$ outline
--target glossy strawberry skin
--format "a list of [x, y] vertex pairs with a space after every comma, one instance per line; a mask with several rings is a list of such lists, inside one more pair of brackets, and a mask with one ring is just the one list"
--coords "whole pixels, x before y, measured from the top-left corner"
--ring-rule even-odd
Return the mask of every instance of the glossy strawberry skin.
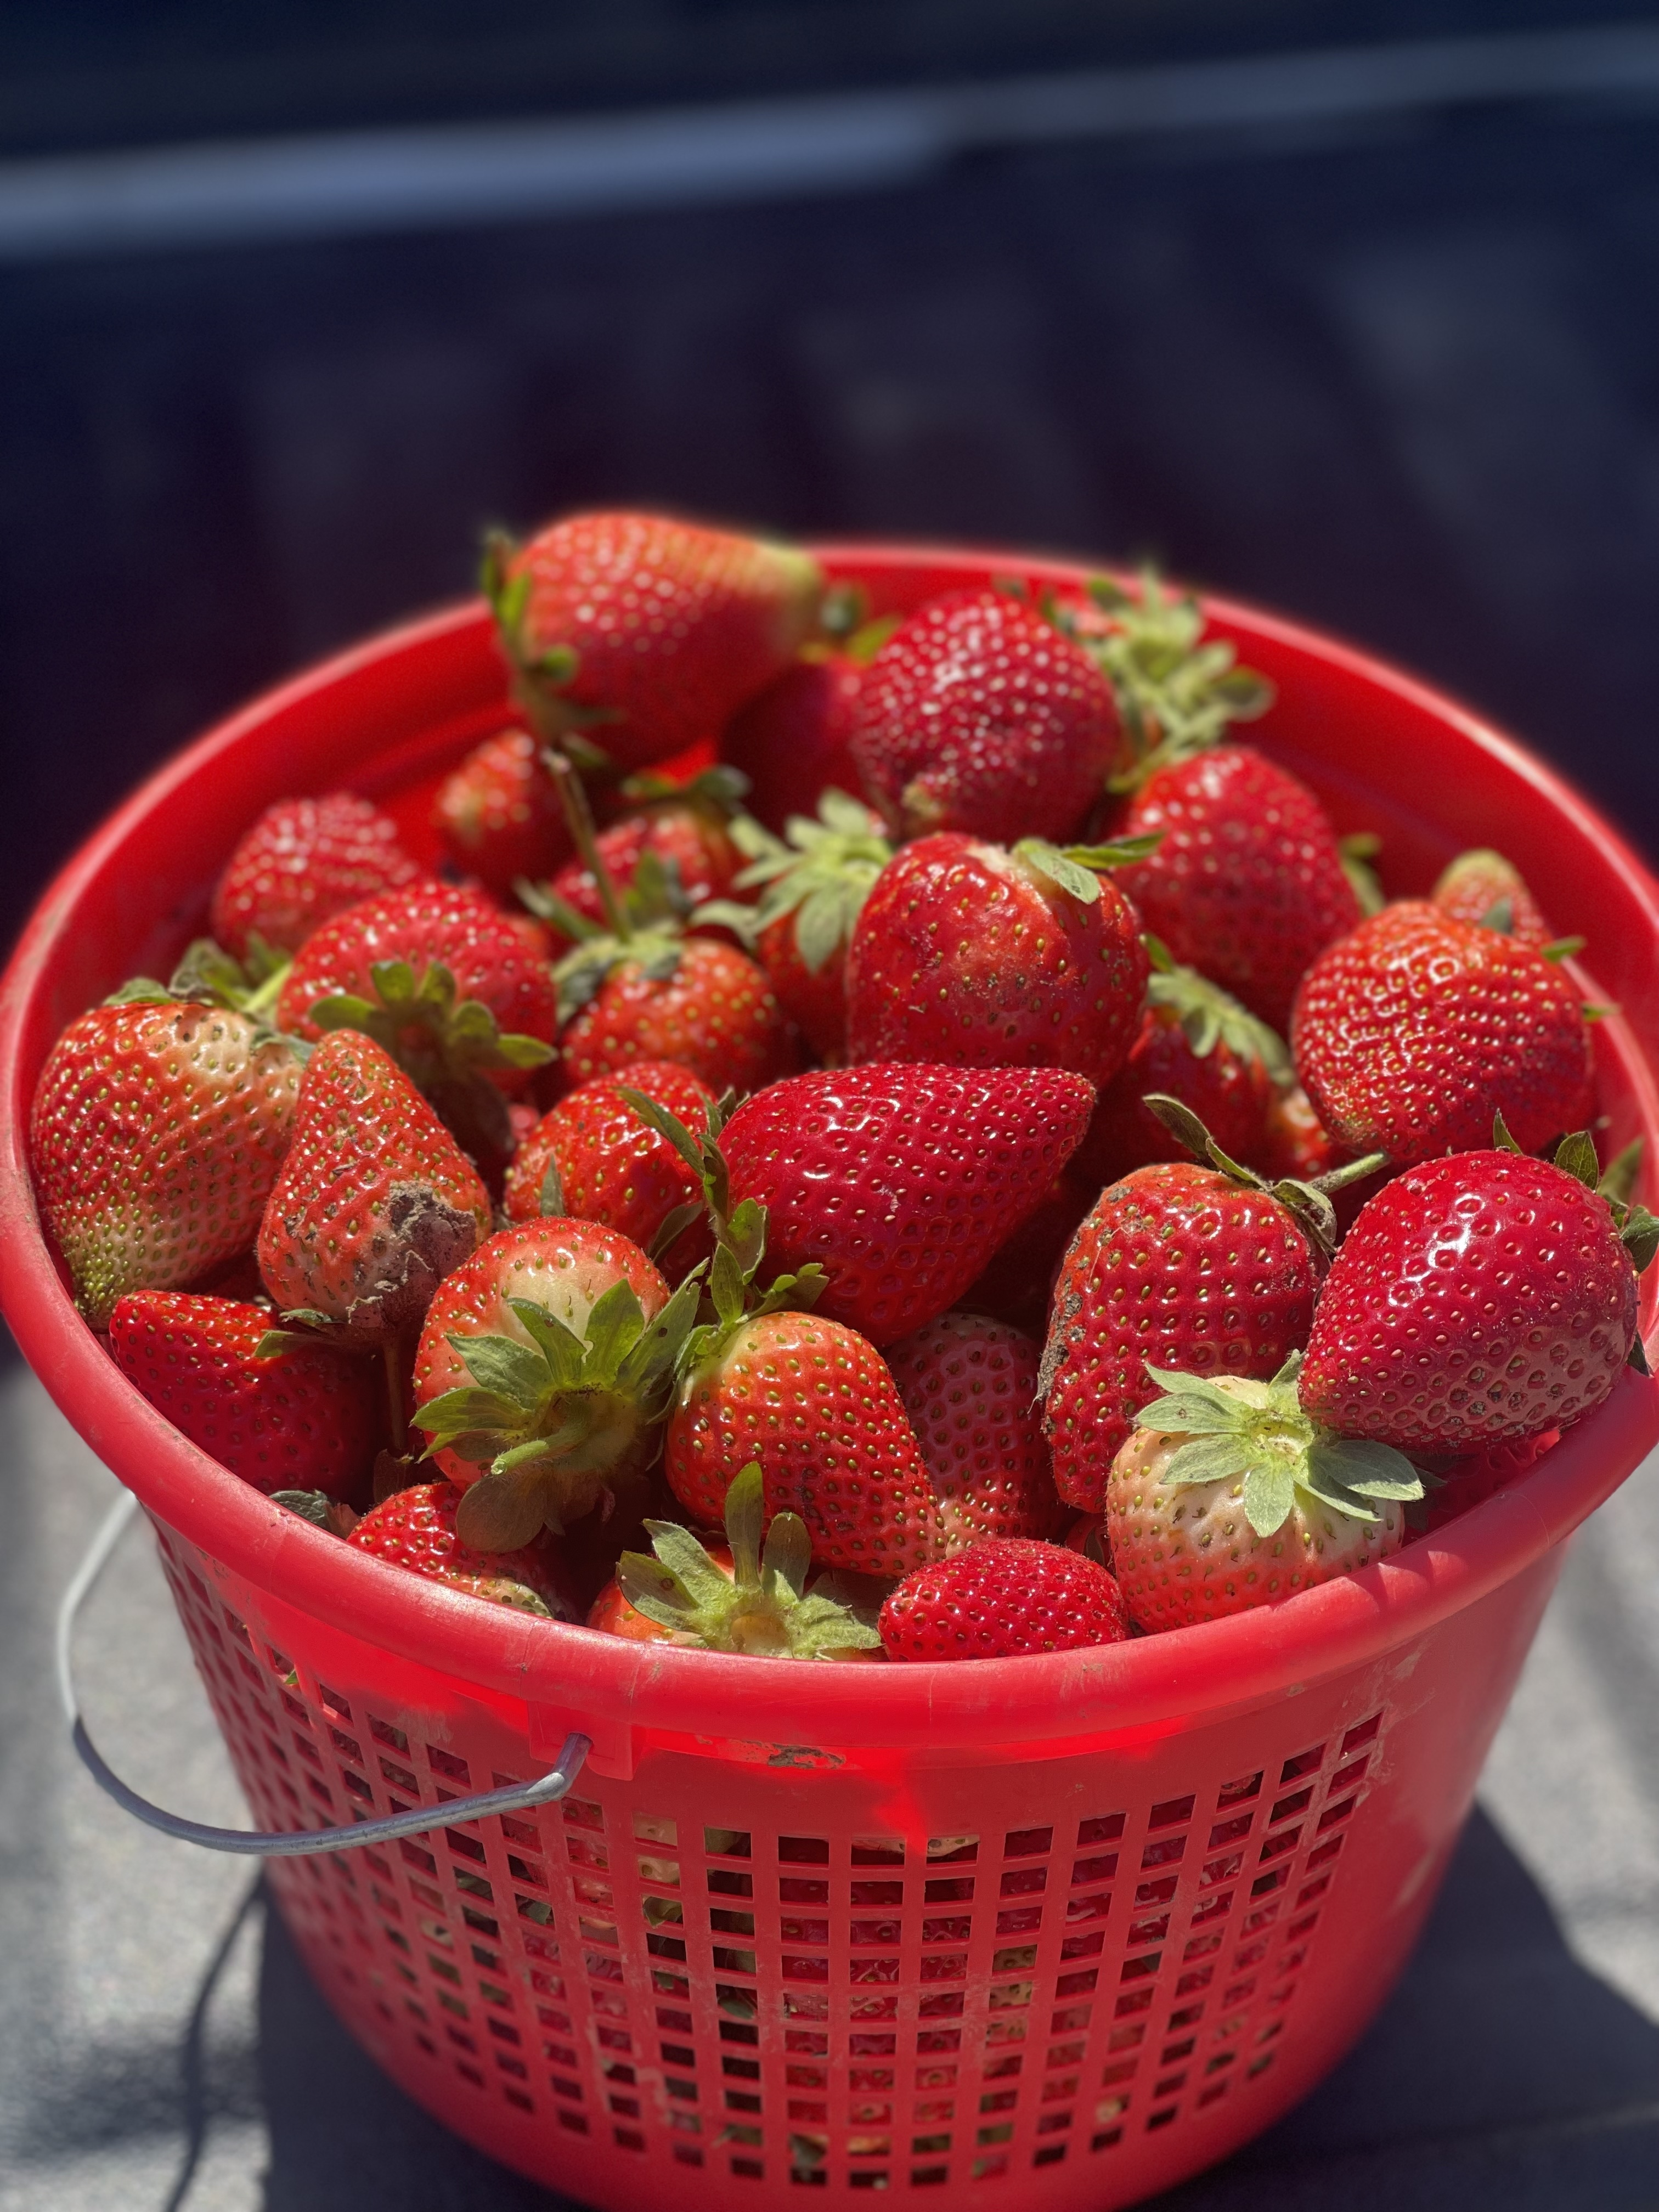
[[1186, 1150], [1143, 1102], [1147, 1092], [1175, 1097], [1194, 1111], [1220, 1149], [1233, 1159], [1253, 1164], [1264, 1146], [1275, 1087], [1261, 1061], [1235, 1052], [1219, 1038], [1204, 1055], [1195, 1054], [1176, 1012], [1169, 1007], [1147, 1008], [1126, 1063], [1102, 1091], [1087, 1134], [1073, 1163], [1073, 1174], [1100, 1188], [1146, 1164], [1187, 1158]]
[[332, 1498], [344, 1498], [364, 1472], [380, 1435], [378, 1375], [372, 1367], [318, 1340], [294, 1344], [276, 1356], [260, 1358], [257, 1350], [276, 1319], [266, 1306], [210, 1296], [146, 1290], [123, 1297], [110, 1316], [109, 1344], [115, 1363], [146, 1398], [191, 1440], [238, 1477], [266, 1493], [286, 1488], [321, 1491]]
[[462, 1542], [456, 1527], [457, 1492], [446, 1481], [415, 1485], [394, 1493], [360, 1518], [346, 1540], [370, 1555], [407, 1571], [440, 1581], [485, 1577], [521, 1584], [538, 1595], [556, 1619], [579, 1622], [584, 1615], [580, 1600], [555, 1545], [546, 1538], [512, 1553], [473, 1552]]
[[562, 1030], [559, 1047], [566, 1079], [574, 1086], [602, 1074], [622, 1073], [637, 1060], [675, 1060], [686, 1066], [711, 1090], [758, 1091], [793, 1068], [796, 1053], [783, 1014], [762, 969], [745, 955], [711, 939], [693, 936], [684, 939], [678, 969], [671, 978], [653, 981], [633, 962], [624, 962]]
[[1015, 1328], [974, 1312], [952, 1311], [887, 1348], [884, 1357], [933, 1478], [947, 1534], [957, 1544], [985, 1536], [1044, 1540], [1054, 1534], [1062, 1513], [1054, 1486], [1038, 1395], [1039, 1346]]
[[[668, 1303], [669, 1288], [659, 1269], [629, 1238], [593, 1223], [554, 1216], [515, 1224], [490, 1237], [441, 1283], [427, 1311], [414, 1361], [414, 1395], [418, 1407], [451, 1390], [471, 1386], [472, 1379], [452, 1338], [493, 1334], [530, 1344], [531, 1338], [506, 1301], [515, 1297], [544, 1307], [580, 1339], [585, 1338], [592, 1306], [620, 1280], [630, 1285], [647, 1322]], [[469, 1486], [487, 1471], [449, 1449], [439, 1449], [431, 1460], [459, 1489]], [[635, 1448], [613, 1463], [616, 1477], [644, 1467], [654, 1451], [654, 1437], [642, 1428]]]
[[1037, 1066], [1069, 1067], [1102, 1085], [1121, 1066], [1135, 1037], [1149, 971], [1139, 919], [1115, 884], [1103, 879], [1098, 899], [1083, 902], [1042, 874], [1019, 854], [957, 834], [939, 834], [904, 847], [877, 878], [855, 925], [847, 969], [848, 1047], [854, 1060], [929, 1060], [962, 1066]]
[[953, 593], [929, 603], [908, 619], [870, 661], [859, 688], [849, 746], [865, 788], [896, 833], [909, 837], [946, 830], [1007, 842], [1030, 835], [1063, 842], [1080, 827], [1120, 756], [1121, 733], [1111, 688], [1087, 654], [1019, 598], [986, 590]]
[[904, 1064], [816, 1072], [777, 1085], [739, 1109], [720, 1137], [734, 1200], [753, 1198], [768, 1207], [768, 1261], [783, 1273], [820, 1261], [830, 1279], [815, 1310], [885, 1345], [904, 1336], [956, 1304], [998, 1247], [1038, 1205], [1080, 1139], [1095, 1095], [1087, 1079], [1064, 1070], [967, 1069]]
[[392, 1060], [366, 1036], [343, 1030], [330, 1036], [313, 1051], [301, 1083], [290, 1146], [264, 1212], [258, 1247], [260, 1273], [277, 1308], [319, 1310], [341, 1324], [347, 1337], [366, 1347], [392, 1339], [417, 1322], [438, 1283], [490, 1232], [489, 1196], [476, 1171], [425, 1100]]
[[556, 701], [578, 711], [582, 733], [625, 770], [644, 766], [715, 735], [739, 707], [790, 663], [816, 617], [823, 581], [814, 562], [795, 550], [647, 514], [603, 512], [569, 518], [542, 531], [511, 557], [507, 578], [529, 580], [515, 657], [529, 663], [559, 647], [574, 649], [574, 678], [554, 687]]
[[474, 748], [442, 783], [434, 803], [433, 822], [458, 869], [504, 897], [520, 878], [538, 879], [565, 866], [572, 845], [556, 787], [541, 761], [538, 742], [526, 731], [513, 729], [501, 732]]
[[1283, 1035], [1300, 977], [1317, 956], [1361, 919], [1358, 901], [1345, 874], [1334, 831], [1319, 801], [1299, 781], [1250, 745], [1223, 745], [1153, 774], [1115, 824], [1116, 835], [1161, 832], [1161, 843], [1150, 858], [1117, 872], [1118, 884], [1177, 963], [1198, 968]]
[[39, 1205], [73, 1277], [77, 1304], [94, 1328], [104, 1328], [117, 1298], [131, 1289], [180, 1287], [234, 1258], [251, 1244], [289, 1145], [301, 1074], [293, 1054], [242, 1014], [202, 1005], [168, 1002], [96, 1007], [70, 1023], [49, 1053], [36, 1087], [30, 1119], [30, 1152]]
[[750, 781], [744, 803], [749, 811], [774, 834], [781, 835], [791, 815], [813, 816], [820, 793], [831, 786], [857, 796], [862, 786], [849, 746], [854, 708], [863, 672], [849, 656], [833, 653], [820, 659], [799, 660], [776, 677], [729, 721], [720, 740], [720, 758], [740, 769]]
[[1636, 1334], [1638, 1280], [1606, 1201], [1551, 1163], [1491, 1150], [1437, 1160], [1395, 1178], [1368, 1204], [1339, 1252], [1321, 1298], [1299, 1388], [1305, 1410], [1330, 1426], [1414, 1452], [1461, 1452], [1569, 1425], [1601, 1402], [1619, 1382]]
[[1380, 1148], [1396, 1167], [1490, 1144], [1498, 1112], [1523, 1151], [1538, 1151], [1556, 1137], [1587, 1125], [1592, 1111], [1590, 1038], [1576, 984], [1560, 968], [1512, 939], [1448, 915], [1426, 901], [1401, 902], [1363, 922], [1315, 963], [1298, 994], [1291, 1037], [1298, 1076], [1326, 1127], [1356, 1154]]
[[1102, 1510], [1110, 1462], [1130, 1432], [1133, 1414], [1158, 1394], [1146, 1365], [1206, 1376], [1235, 1375], [1266, 1381], [1307, 1340], [1321, 1270], [1312, 1249], [1289, 1212], [1274, 1199], [1194, 1164], [1143, 1167], [1103, 1191], [1079, 1231], [1056, 1283], [1042, 1371], [1047, 1425], [1058, 1492], [1066, 1503], [1086, 1511]]
[[397, 823], [367, 800], [346, 792], [334, 792], [319, 797], [280, 800], [267, 810], [240, 841], [219, 879], [210, 908], [210, 928], [218, 943], [239, 959], [245, 956], [251, 934], [257, 934], [275, 949], [293, 952], [331, 916], [368, 898], [424, 878], [426, 871], [401, 847]]
[[[688, 801], [663, 800], [647, 809], [623, 816], [597, 836], [600, 858], [619, 893], [632, 886], [641, 859], [648, 853], [672, 869], [692, 908], [709, 900], [732, 896], [732, 882], [745, 863], [717, 810]], [[562, 866], [550, 884], [553, 894], [597, 925], [607, 921], [594, 876], [578, 858]], [[567, 949], [568, 941], [554, 930], [555, 950]]]
[[[599, 1077], [569, 1093], [544, 1116], [521, 1146], [507, 1174], [503, 1202], [507, 1220], [517, 1223], [540, 1218], [542, 1190], [550, 1163], [557, 1162], [562, 1202], [555, 1211], [615, 1230], [643, 1249], [649, 1246], [665, 1218], [678, 1206], [702, 1200], [701, 1185], [665, 1139], [647, 1127], [619, 1093], [619, 1082], [649, 1097], [674, 1114], [694, 1135], [701, 1133], [715, 1096], [689, 1069], [672, 1061], [633, 1062], [620, 1078]], [[712, 1238], [705, 1216], [678, 1238], [663, 1260], [669, 1279], [678, 1282], [697, 1261], [712, 1257]]]
[[724, 1348], [689, 1371], [668, 1425], [664, 1467], [672, 1490], [692, 1518], [705, 1526], [719, 1523], [730, 1478], [752, 1460], [761, 1464], [767, 1516], [793, 1510], [805, 1521], [819, 1564], [891, 1577], [942, 1554], [948, 1542], [933, 1482], [890, 1374], [876, 1350], [859, 1334], [813, 1313], [781, 1312], [742, 1322]]
[[912, 1571], [886, 1601], [878, 1626], [890, 1660], [918, 1662], [987, 1659], [1074, 1650], [1124, 1641], [1129, 1634], [1128, 1619], [1116, 1583], [1103, 1565], [1067, 1547], [1016, 1539], [986, 1537], [944, 1562]]

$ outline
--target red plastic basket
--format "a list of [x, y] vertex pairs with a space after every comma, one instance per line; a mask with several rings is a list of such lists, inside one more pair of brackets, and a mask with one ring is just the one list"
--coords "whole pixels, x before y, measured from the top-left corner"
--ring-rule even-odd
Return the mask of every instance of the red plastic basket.
[[[315, 1828], [536, 1777], [578, 1728], [593, 1741], [586, 1771], [563, 1804], [271, 1868], [281, 1909], [331, 2004], [409, 2094], [472, 2142], [527, 2174], [615, 2212], [858, 2202], [866, 2190], [1016, 2203], [1023, 2212], [1125, 2204], [1218, 2158], [1282, 2113], [1340, 2057], [1382, 2002], [1423, 1922], [1571, 1531], [1659, 1440], [1659, 1389], [1632, 1376], [1520, 1485], [1381, 1567], [1231, 1621], [1091, 1652], [935, 1668], [806, 1668], [639, 1645], [488, 1608], [363, 1558], [270, 1504], [195, 1449], [129, 1387], [72, 1310], [40, 1233], [26, 1172], [27, 1106], [43, 1054], [64, 1023], [133, 969], [167, 970], [238, 834], [275, 797], [345, 783], [398, 805], [417, 831], [435, 775], [502, 718], [503, 684], [482, 611], [467, 605], [368, 644], [263, 699], [166, 768], [82, 851], [45, 899], [9, 969], [0, 1008], [0, 1299], [26, 1354], [82, 1435], [143, 1501], [232, 1758], [264, 1826]], [[1621, 1008], [1596, 1034], [1608, 1142], [1659, 1138], [1659, 889], [1609, 830], [1559, 780], [1473, 717], [1390, 669], [1272, 617], [1213, 601], [1214, 623], [1279, 686], [1279, 703], [1255, 735], [1321, 790], [1342, 828], [1380, 830], [1391, 883], [1419, 888], [1455, 848], [1498, 842], [1534, 884], [1558, 927], [1589, 936], [1598, 994]], [[823, 555], [884, 611], [990, 574], [1072, 581], [1060, 563], [854, 547]]]

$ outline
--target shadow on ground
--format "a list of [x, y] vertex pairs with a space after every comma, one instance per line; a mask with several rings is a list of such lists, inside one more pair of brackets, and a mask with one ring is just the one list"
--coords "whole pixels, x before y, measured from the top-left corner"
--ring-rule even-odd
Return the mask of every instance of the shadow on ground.
[[[1492, 1824], [1478, 1810], [1467, 1830], [1422, 1943], [1384, 2013], [1353, 2053], [1303, 2106], [1224, 2166], [1158, 2201], [1165, 2212], [1238, 2212], [1271, 2204], [1277, 2212], [1557, 2212], [1571, 2204], [1606, 2212], [1652, 2212], [1659, 2170], [1659, 2028], [1579, 1965], [1567, 1949], [1544, 1897]], [[554, 2212], [567, 2203], [499, 2169], [433, 2123], [386, 2080], [332, 2020], [274, 1914], [267, 1923], [259, 1997], [260, 2063], [270, 2145], [264, 2212]]]

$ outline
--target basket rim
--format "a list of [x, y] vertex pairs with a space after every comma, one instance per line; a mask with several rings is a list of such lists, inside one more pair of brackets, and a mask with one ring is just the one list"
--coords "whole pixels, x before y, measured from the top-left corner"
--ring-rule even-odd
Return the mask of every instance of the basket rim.
[[[282, 714], [422, 654], [488, 653], [489, 615], [471, 599], [395, 626], [308, 667], [240, 708], [148, 778], [70, 858], [38, 904], [0, 982], [0, 1304], [27, 1360], [84, 1439], [156, 1518], [268, 1597], [411, 1661], [515, 1700], [688, 1739], [775, 1741], [781, 1727], [823, 1745], [1059, 1745], [1102, 1732], [1220, 1718], [1365, 1664], [1422, 1635], [1522, 1571], [1577, 1526], [1659, 1441], [1659, 1382], [1628, 1375], [1603, 1405], [1574, 1428], [1523, 1482], [1375, 1567], [1230, 1619], [1109, 1647], [962, 1664], [812, 1668], [809, 1707], [798, 1668], [784, 1702], [781, 1660], [769, 1662], [630, 1641], [482, 1605], [345, 1547], [240, 1481], [186, 1439], [129, 1383], [70, 1303], [36, 1212], [27, 1157], [29, 1018], [81, 904], [135, 835]], [[1370, 653], [1239, 600], [1203, 593], [1213, 618], [1350, 675], [1443, 723], [1537, 793], [1596, 848], [1659, 944], [1659, 885], [1622, 839], [1569, 783], [1469, 708]], [[979, 581], [988, 568], [1073, 585], [1100, 566], [985, 550], [854, 542], [811, 547], [831, 575], [919, 568]], [[1633, 1069], [1649, 1141], [1659, 1140], [1659, 1089], [1645, 1054]]]

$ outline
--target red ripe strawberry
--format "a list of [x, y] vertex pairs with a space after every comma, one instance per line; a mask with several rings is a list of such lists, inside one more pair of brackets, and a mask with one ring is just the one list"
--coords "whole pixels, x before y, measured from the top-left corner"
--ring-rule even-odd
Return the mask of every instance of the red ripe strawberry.
[[933, 1479], [947, 1535], [958, 1543], [983, 1536], [1042, 1539], [1053, 1534], [1061, 1514], [1052, 1477], [1038, 1392], [1039, 1347], [1013, 1328], [971, 1312], [950, 1312], [888, 1348], [884, 1355]]
[[458, 1527], [475, 1549], [508, 1550], [529, 1541], [544, 1524], [557, 1534], [617, 1491], [635, 1485], [655, 1456], [673, 1384], [674, 1361], [695, 1318], [700, 1290], [693, 1281], [672, 1297], [660, 1272], [629, 1238], [591, 1223], [551, 1217], [500, 1231], [443, 1282], [427, 1314], [415, 1362], [416, 1425], [429, 1436], [428, 1455], [465, 1495]]
[[507, 895], [520, 878], [539, 878], [564, 866], [572, 847], [556, 789], [542, 761], [537, 740], [522, 730], [508, 729], [489, 738], [471, 750], [441, 786], [434, 804], [433, 821], [457, 867], [501, 896]]
[[438, 1285], [489, 1232], [491, 1206], [482, 1181], [432, 1109], [392, 1060], [369, 1037], [344, 1030], [326, 1037], [312, 1054], [301, 1083], [290, 1147], [264, 1209], [258, 1247], [262, 1279], [279, 1308], [316, 1315], [339, 1327], [345, 1340], [364, 1348], [392, 1344], [419, 1320]]
[[690, 1516], [706, 1526], [720, 1518], [733, 1471], [755, 1460], [763, 1472], [766, 1516], [793, 1511], [806, 1523], [813, 1556], [824, 1565], [890, 1577], [942, 1554], [947, 1542], [930, 1474], [888, 1368], [870, 1342], [853, 1330], [806, 1311], [774, 1311], [741, 1319], [715, 1333], [692, 1360], [668, 1425], [665, 1462], [669, 1484]]
[[849, 746], [854, 707], [863, 671], [856, 659], [837, 653], [796, 661], [754, 696], [727, 724], [720, 741], [720, 757], [747, 776], [746, 804], [751, 815], [774, 834], [782, 835], [792, 815], [809, 817], [817, 811], [820, 796], [828, 787], [855, 792], [860, 784]]
[[1495, 1115], [1501, 1113], [1523, 1150], [1534, 1150], [1590, 1118], [1590, 1037], [1576, 985], [1555, 963], [1494, 930], [1458, 921], [1426, 901], [1397, 902], [1363, 922], [1315, 963], [1298, 995], [1291, 1036], [1297, 1074], [1330, 1133], [1356, 1152], [1382, 1149], [1397, 1167], [1488, 1142]]
[[1439, 1479], [1438, 1486], [1430, 1492], [1422, 1512], [1425, 1534], [1433, 1534], [1477, 1505], [1510, 1488], [1559, 1441], [1559, 1430], [1552, 1427], [1529, 1437], [1502, 1439], [1477, 1451], [1447, 1460], [1431, 1460], [1426, 1464]]
[[675, 1060], [711, 1088], [763, 1089], [797, 1064], [782, 1012], [762, 969], [737, 949], [708, 939], [687, 938], [678, 946], [672, 973], [653, 974], [657, 959], [623, 958], [564, 1029], [560, 1048], [566, 1079], [577, 1085], [605, 1073], [623, 1073], [641, 1060]]
[[271, 949], [293, 952], [331, 915], [365, 899], [422, 879], [426, 872], [401, 847], [397, 823], [366, 799], [337, 791], [320, 797], [280, 800], [266, 810], [238, 844], [216, 886], [209, 924], [217, 944], [240, 960], [255, 935]]
[[1069, 1164], [1027, 1218], [994, 1252], [976, 1279], [957, 1302], [966, 1310], [998, 1319], [1042, 1339], [1047, 1333], [1050, 1293], [1060, 1267], [1080, 1224], [1097, 1194], [1097, 1187], [1077, 1176]]
[[[680, 787], [664, 786], [660, 793], [597, 834], [597, 850], [618, 895], [634, 888], [647, 854], [674, 886], [674, 902], [682, 914], [727, 895], [744, 865], [744, 854], [732, 832], [738, 795], [729, 771], [715, 769]], [[560, 921], [554, 901], [601, 926], [608, 918], [596, 877], [580, 855], [570, 859], [549, 884], [548, 920], [556, 933]], [[641, 778], [630, 781], [629, 790], [662, 780]], [[571, 939], [561, 937], [558, 950], [568, 946]]]
[[943, 1562], [920, 1568], [908, 1576], [885, 1601], [878, 1620], [882, 1644], [890, 1661], [933, 1662], [984, 1659], [1073, 1650], [1126, 1640], [1130, 1632], [1118, 1584], [1104, 1567], [1070, 1549], [1041, 1542], [987, 1536]]
[[559, 1620], [579, 1621], [583, 1617], [580, 1599], [555, 1547], [543, 1538], [520, 1548], [495, 1553], [479, 1552], [465, 1545], [457, 1527], [459, 1495], [449, 1482], [438, 1481], [404, 1487], [371, 1509], [355, 1524], [346, 1540], [389, 1565], [469, 1590], [470, 1594], [523, 1607], [522, 1590], [532, 1593], [542, 1609]]
[[1297, 1402], [1295, 1356], [1269, 1381], [1153, 1371], [1162, 1395], [1138, 1413], [1135, 1432], [1116, 1454], [1105, 1489], [1106, 1521], [1114, 1570], [1136, 1626], [1152, 1632], [1223, 1618], [1309, 1589], [1389, 1557], [1406, 1540], [1402, 1503], [1422, 1498], [1422, 1484], [1411, 1463], [1383, 1445], [1332, 1433], [1310, 1419]]
[[184, 1434], [234, 1474], [267, 1494], [287, 1488], [319, 1490], [332, 1499], [344, 1497], [367, 1467], [380, 1437], [379, 1399], [373, 1371], [323, 1342], [275, 1330], [269, 1308], [222, 1297], [145, 1289], [123, 1297], [110, 1316], [109, 1350], [125, 1375]]
[[1105, 1190], [1078, 1233], [1056, 1284], [1041, 1376], [1057, 1489], [1065, 1502], [1086, 1510], [1100, 1510], [1112, 1457], [1128, 1436], [1133, 1417], [1158, 1392], [1147, 1364], [1201, 1374], [1269, 1377], [1306, 1341], [1323, 1262], [1297, 1214], [1261, 1185], [1192, 1164], [1174, 1163], [1141, 1168]]
[[769, 1243], [777, 1264], [792, 1271], [822, 1261], [828, 1278], [820, 1310], [884, 1345], [907, 1334], [956, 1303], [995, 1250], [1037, 1206], [1079, 1140], [1093, 1102], [1092, 1085], [1069, 1071], [877, 1065], [811, 1073], [779, 1083], [739, 1108], [720, 1138], [734, 1196], [767, 1207]]
[[575, 516], [545, 528], [520, 549], [495, 540], [486, 560], [485, 585], [523, 705], [540, 736], [557, 743], [578, 735], [624, 771], [666, 757], [718, 732], [737, 709], [789, 664], [816, 621], [823, 583], [816, 562], [797, 550], [646, 514], [605, 513]]
[[1556, 942], [1554, 933], [1517, 869], [1499, 853], [1484, 848], [1462, 853], [1445, 868], [1430, 896], [1433, 904], [1460, 921], [1492, 927], [1538, 951]]
[[[677, 1237], [664, 1255], [665, 1273], [678, 1281], [697, 1261], [713, 1256], [698, 1177], [663, 1136], [641, 1122], [615, 1079], [600, 1076], [566, 1096], [541, 1121], [515, 1155], [504, 1190], [504, 1209], [509, 1222], [526, 1222], [545, 1215], [569, 1216], [613, 1229], [647, 1249], [672, 1213], [682, 1206], [695, 1206], [696, 1218]], [[626, 1085], [665, 1107], [691, 1129], [702, 1128], [715, 1103], [714, 1093], [684, 1066], [669, 1061], [638, 1061], [626, 1070]]]
[[1301, 1085], [1294, 1085], [1276, 1092], [1269, 1103], [1264, 1133], [1249, 1162], [1273, 1181], [1285, 1177], [1310, 1182], [1343, 1164], [1352, 1156], [1330, 1136]]
[[1098, 1513], [1079, 1513], [1073, 1517], [1060, 1540], [1066, 1548], [1080, 1553], [1109, 1570], [1112, 1565], [1104, 1516]]
[[31, 1114], [30, 1147], [38, 1204], [72, 1275], [77, 1304], [94, 1328], [103, 1328], [116, 1302], [128, 1290], [181, 1286], [234, 1258], [250, 1245], [289, 1143], [300, 1073], [292, 1053], [248, 1016], [217, 1006], [161, 999], [100, 1006], [71, 1022], [50, 1051], [37, 1085]]
[[945, 830], [1011, 842], [1025, 836], [1061, 841], [1077, 832], [1120, 756], [1123, 740], [1111, 689], [1084, 650], [1020, 598], [986, 590], [960, 592], [927, 604], [902, 625], [871, 660], [858, 690], [850, 747], [864, 785], [895, 831], [905, 838]]
[[1313, 960], [1361, 919], [1360, 903], [1346, 872], [1337, 838], [1323, 808], [1307, 787], [1253, 747], [1225, 744], [1152, 772], [1113, 829], [1124, 837], [1161, 834], [1152, 856], [1121, 872], [1119, 884], [1176, 963], [1199, 969], [1280, 1034], [1286, 1029], [1298, 981]]
[[1147, 957], [1136, 914], [1112, 882], [1095, 871], [1120, 857], [1116, 848], [1076, 848], [1067, 854], [1032, 837], [1008, 850], [956, 834], [939, 834], [908, 846], [882, 872], [860, 914], [847, 963], [848, 1043], [854, 1060], [921, 1060], [967, 1066], [1025, 1065], [1067, 1067], [1103, 1084], [1120, 1068], [1135, 1036], [1147, 981]]
[[1582, 1136], [1564, 1143], [1556, 1164], [1502, 1150], [1470, 1152], [1417, 1167], [1389, 1182], [1369, 1203], [1343, 1243], [1319, 1303], [1302, 1380], [1303, 1404], [1317, 1420], [1414, 1452], [1469, 1451], [1497, 1440], [1564, 1427], [1601, 1401], [1615, 1385], [1637, 1340], [1638, 1267], [1651, 1258], [1656, 1231], [1650, 1217], [1597, 1192], [1594, 1146]]

